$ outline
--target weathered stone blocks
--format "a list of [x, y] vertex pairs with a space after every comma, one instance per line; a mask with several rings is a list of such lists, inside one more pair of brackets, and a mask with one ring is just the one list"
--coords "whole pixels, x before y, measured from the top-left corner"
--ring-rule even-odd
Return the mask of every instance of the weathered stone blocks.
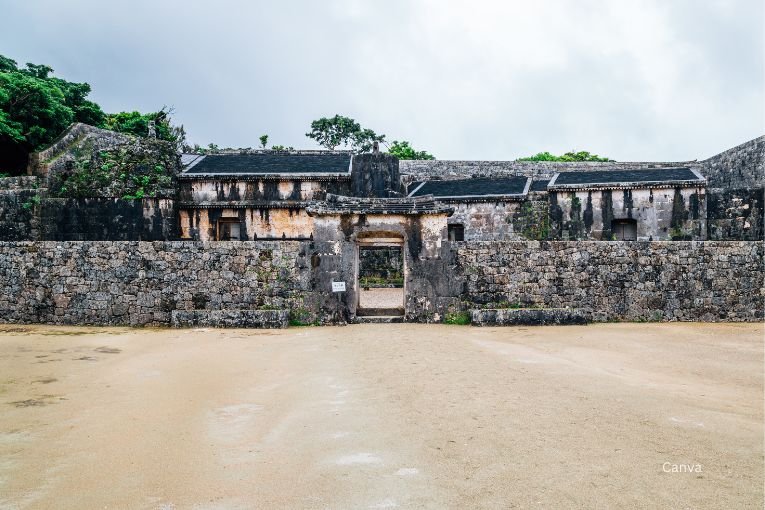
[[471, 310], [471, 324], [475, 326], [502, 326], [525, 325], [583, 325], [589, 322], [584, 312], [576, 309], [475, 309]]
[[289, 310], [193, 310], [189, 311], [181, 310], [174, 310], [171, 314], [171, 325], [177, 328], [188, 327], [248, 328], [269, 329], [279, 329], [289, 327]]

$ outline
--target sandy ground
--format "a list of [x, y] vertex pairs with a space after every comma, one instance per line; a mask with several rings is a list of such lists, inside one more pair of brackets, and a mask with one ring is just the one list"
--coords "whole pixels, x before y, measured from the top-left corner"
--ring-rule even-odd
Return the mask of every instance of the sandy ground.
[[[264, 331], [222, 330], [147, 330], [0, 326], [0, 508], [564, 508], [763, 508], [763, 325], [730, 324], [602, 324], [583, 327], [485, 328], [396, 324]], [[693, 472], [671, 472], [673, 466], [690, 465]]]
[[362, 288], [359, 294], [359, 308], [377, 308], [388, 309], [403, 308], [404, 297], [403, 288], [372, 288], [365, 290]]

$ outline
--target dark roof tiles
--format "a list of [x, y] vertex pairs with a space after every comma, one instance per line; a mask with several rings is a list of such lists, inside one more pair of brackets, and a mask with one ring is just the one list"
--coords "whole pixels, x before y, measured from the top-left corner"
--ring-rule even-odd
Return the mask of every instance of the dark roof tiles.
[[521, 196], [526, 194], [529, 178], [523, 177], [503, 177], [499, 178], [481, 178], [457, 180], [449, 180], [429, 181], [411, 184], [409, 197], [417, 197], [427, 195], [432, 195], [437, 199], [456, 197], [482, 197], [505, 196]]
[[347, 153], [289, 153], [267, 152], [265, 153], [243, 154], [209, 155], [200, 157], [192, 161], [183, 174], [189, 176], [218, 175], [257, 175], [334, 174], [349, 174], [350, 170], [351, 156]]
[[688, 182], [703, 183], [705, 180], [688, 167], [668, 168], [642, 170], [595, 171], [573, 172], [560, 172], [549, 184], [550, 189], [561, 187], [572, 188], [594, 186], [646, 186], [651, 184], [666, 185]]

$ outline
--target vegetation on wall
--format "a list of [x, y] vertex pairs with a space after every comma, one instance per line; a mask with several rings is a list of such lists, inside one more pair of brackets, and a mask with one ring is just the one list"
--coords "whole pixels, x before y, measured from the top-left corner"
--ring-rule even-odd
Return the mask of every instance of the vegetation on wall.
[[541, 152], [529, 157], [518, 158], [517, 161], [531, 161], [542, 162], [546, 161], [555, 162], [583, 162], [587, 161], [598, 162], [611, 162], [612, 160], [606, 157], [602, 157], [587, 151], [571, 151], [559, 156], [554, 155], [549, 152]]
[[454, 325], [469, 325], [471, 322], [471, 316], [469, 312], [465, 311], [460, 311], [458, 312], [450, 312], [445, 314], [444, 321], [445, 324]]
[[513, 223], [518, 231], [528, 240], [547, 240], [550, 235], [550, 220], [545, 201], [536, 202], [526, 201], [521, 206], [518, 212], [512, 218], [508, 217], [507, 221]]
[[150, 130], [150, 125], [153, 121], [153, 126], [155, 138], [170, 142], [180, 151], [185, 141], [185, 130], [183, 126], [176, 126], [171, 123], [171, 119], [172, 109], [164, 107], [157, 112], [143, 114], [137, 111], [109, 114], [105, 116], [103, 122], [97, 126], [117, 132], [126, 133], [141, 137], [147, 137]]
[[54, 197], [67, 198], [102, 197], [115, 197], [127, 200], [167, 196], [173, 196], [178, 167], [178, 157], [172, 145], [162, 141], [145, 140], [140, 143], [122, 146], [116, 149], [103, 151], [92, 151], [85, 147], [79, 149], [71, 168], [56, 175], [55, 180], [50, 189], [50, 195]]

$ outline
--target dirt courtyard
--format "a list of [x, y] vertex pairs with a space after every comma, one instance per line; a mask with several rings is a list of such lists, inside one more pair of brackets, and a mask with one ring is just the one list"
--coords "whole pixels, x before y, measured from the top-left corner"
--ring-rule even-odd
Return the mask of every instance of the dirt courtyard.
[[476, 328], [455, 326], [392, 324], [262, 331], [246, 330], [165, 330], [0, 326], [0, 508], [158, 508], [162, 509], [329, 508], [758, 508], [763, 508], [763, 324], [658, 324], [652, 323], [554, 327]]

